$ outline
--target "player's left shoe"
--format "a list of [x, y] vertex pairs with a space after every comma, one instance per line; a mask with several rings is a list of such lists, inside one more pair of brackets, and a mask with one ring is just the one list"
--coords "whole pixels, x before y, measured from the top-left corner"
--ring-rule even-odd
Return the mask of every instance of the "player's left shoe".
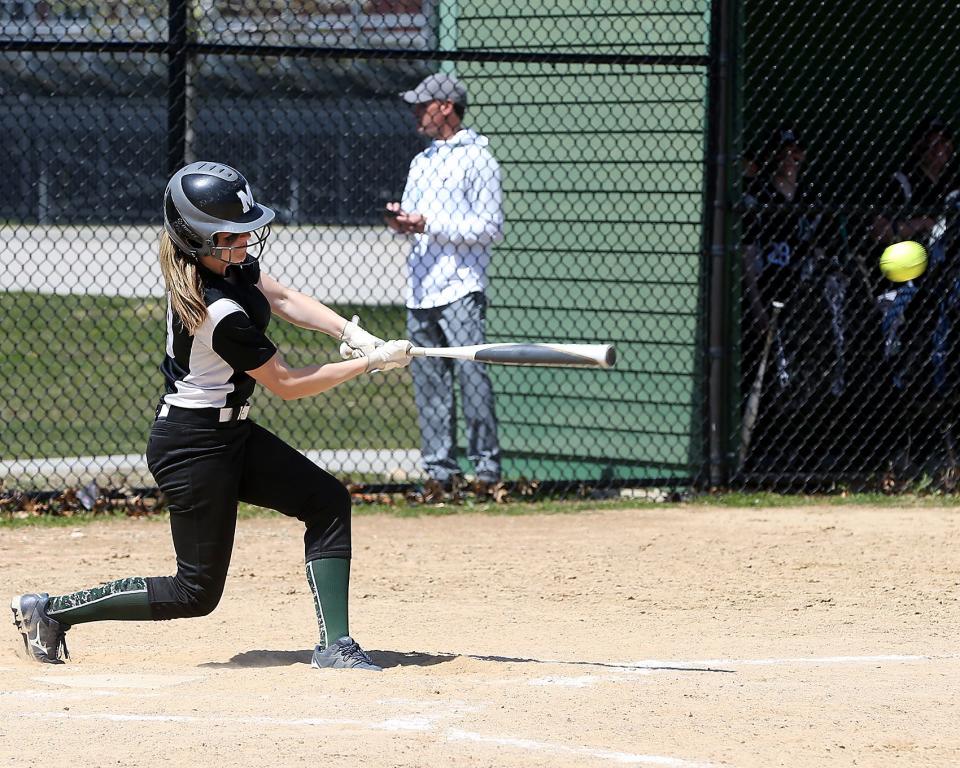
[[311, 663], [312, 668], [352, 668], [376, 671], [382, 671], [381, 667], [375, 664], [372, 660], [353, 638], [345, 636], [332, 643], [325, 649], [316, 646]]
[[30, 657], [41, 663], [63, 664], [63, 657], [70, 658], [65, 639], [65, 633], [70, 627], [48, 616], [45, 610], [49, 597], [47, 593], [29, 593], [13, 597], [11, 604], [14, 623], [22, 635], [26, 651]]

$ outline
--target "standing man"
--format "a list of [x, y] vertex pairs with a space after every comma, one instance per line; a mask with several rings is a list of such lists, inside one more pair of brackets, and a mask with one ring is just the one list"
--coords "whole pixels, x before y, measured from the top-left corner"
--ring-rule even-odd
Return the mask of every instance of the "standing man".
[[[434, 74], [424, 79], [415, 89], [399, 94], [413, 109], [419, 131], [433, 142], [412, 160], [401, 203], [387, 203], [386, 223], [396, 232], [412, 236], [412, 248], [408, 259], [407, 328], [412, 345], [430, 347], [485, 344], [486, 274], [493, 244], [503, 238], [503, 216], [499, 165], [487, 148], [487, 138], [462, 125], [467, 103], [467, 88], [452, 75]], [[416, 405], [418, 409], [424, 467], [429, 476], [428, 497], [456, 489], [462, 480], [455, 454], [455, 374], [459, 378], [469, 457], [475, 467], [478, 494], [484, 494], [500, 479], [501, 467], [492, 385], [483, 364], [437, 358], [417, 358], [412, 365]]]

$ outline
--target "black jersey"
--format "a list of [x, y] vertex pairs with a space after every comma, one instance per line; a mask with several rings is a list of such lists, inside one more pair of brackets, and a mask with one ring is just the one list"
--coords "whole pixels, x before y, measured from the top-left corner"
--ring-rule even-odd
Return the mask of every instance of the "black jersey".
[[276, 347], [265, 334], [271, 315], [269, 302], [257, 287], [243, 284], [200, 268], [207, 316], [193, 337], [187, 333], [180, 318], [173, 311], [168, 298], [166, 356], [161, 366], [165, 381], [164, 403], [185, 408], [236, 407], [245, 404], [254, 391], [256, 381], [245, 372], [262, 366], [276, 353]]
[[792, 201], [787, 200], [768, 180], [753, 185], [748, 209], [744, 216], [744, 244], [756, 246], [754, 269], [759, 276], [758, 285], [764, 305], [768, 307], [773, 300], [786, 301], [796, 298], [798, 288], [822, 277], [814, 258], [815, 249], [831, 247], [827, 230], [824, 210], [808, 187], [801, 185]]

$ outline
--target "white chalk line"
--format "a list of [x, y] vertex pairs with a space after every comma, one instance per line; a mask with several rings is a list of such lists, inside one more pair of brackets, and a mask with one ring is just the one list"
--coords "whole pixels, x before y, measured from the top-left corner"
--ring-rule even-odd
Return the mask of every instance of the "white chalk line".
[[549, 687], [589, 687], [604, 683], [630, 683], [641, 682], [641, 677], [657, 672], [686, 671], [719, 672], [734, 672], [736, 667], [751, 666], [826, 666], [849, 664], [917, 663], [955, 660], [960, 659], [960, 654], [939, 655], [887, 655], [765, 658], [752, 659], [718, 658], [696, 660], [658, 659], [627, 662], [573, 662], [557, 660], [540, 660], [545, 664], [574, 664], [578, 666], [592, 666], [617, 669], [618, 672], [597, 674], [588, 672], [580, 675], [549, 675], [537, 678], [511, 677], [485, 681], [490, 685], [519, 685]]
[[186, 676], [158, 675], [141, 673], [129, 674], [112, 673], [108, 674], [93, 675], [79, 674], [70, 676], [60, 675], [53, 678], [49, 677], [34, 677], [33, 681], [49, 684], [82, 689], [122, 689], [145, 690], [167, 688], [201, 680], [199, 675]]
[[[0, 697], [12, 697], [17, 700], [26, 699], [37, 699], [63, 701], [81, 701], [97, 697], [115, 697], [123, 695], [117, 691], [101, 690], [77, 691], [30, 691], [16, 690], [12, 691], [4, 690], [0, 692]], [[145, 695], [159, 697], [159, 693]], [[144, 697], [142, 693], [138, 693], [138, 698]]]
[[348, 718], [297, 718], [289, 719], [261, 716], [209, 716], [113, 713], [38, 712], [34, 713], [14, 713], [17, 717], [28, 718], [101, 721], [116, 722], [141, 722], [182, 723], [220, 725], [255, 725], [284, 727], [305, 726], [354, 726], [372, 730], [395, 731], [416, 731], [421, 732], [430, 730], [439, 716], [435, 715], [421, 715], [391, 718], [381, 721], [370, 721]]
[[957, 655], [950, 654], [942, 656], [926, 655], [881, 655], [847, 656], [762, 658], [753, 659], [743, 658], [719, 658], [696, 660], [644, 660], [625, 663], [623, 666], [635, 669], [690, 669], [722, 667], [753, 666], [834, 665], [886, 662], [899, 663], [924, 662], [945, 659], [957, 658]]
[[885, 655], [801, 657], [747, 658], [665, 659], [649, 659], [629, 661], [587, 661], [563, 659], [534, 659], [494, 657], [487, 657], [480, 655], [467, 655], [467, 657], [483, 661], [492, 660], [501, 661], [532, 662], [547, 665], [590, 667], [606, 668], [617, 672], [638, 673], [645, 671], [697, 670], [708, 671], [721, 671], [721, 667], [768, 665], [828, 665], [885, 662], [902, 663], [960, 659], [960, 654], [919, 654], [905, 655], [885, 654]]
[[661, 756], [629, 753], [578, 746], [573, 747], [555, 743], [526, 739], [488, 736], [452, 728], [445, 733], [448, 741], [469, 741], [550, 753], [598, 758], [626, 764], [669, 766], [673, 768], [710, 768], [718, 764], [712, 763], [696, 762], [684, 759]]
[[[391, 718], [381, 721], [369, 721], [347, 718], [302, 718], [288, 719], [262, 716], [246, 717], [129, 714], [119, 713], [76, 713], [57, 710], [57, 712], [11, 713], [14, 717], [29, 719], [103, 721], [119, 723], [136, 722], [218, 725], [250, 725], [273, 726], [285, 728], [303, 726], [351, 726], [380, 731], [399, 732], [427, 732], [432, 730], [436, 721], [445, 715], [439, 714]], [[572, 746], [551, 742], [509, 737], [491, 736], [449, 727], [441, 734], [449, 742], [467, 741], [559, 755], [573, 755], [596, 758], [624, 764], [667, 766], [671, 768], [716, 768], [717, 764], [664, 756], [628, 753], [576, 745]]]

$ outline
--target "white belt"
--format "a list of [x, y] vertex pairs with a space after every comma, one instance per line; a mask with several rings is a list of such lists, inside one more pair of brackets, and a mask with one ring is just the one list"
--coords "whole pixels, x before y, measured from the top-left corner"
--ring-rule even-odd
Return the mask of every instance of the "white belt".
[[[223, 423], [239, 420], [244, 420], [248, 418], [250, 407], [249, 403], [239, 407], [226, 407], [218, 409], [195, 409], [199, 412], [204, 411], [218, 411], [218, 422]], [[171, 407], [169, 404], [164, 404], [160, 408], [157, 414], [157, 418], [164, 418], [169, 415]], [[187, 409], [181, 408], [179, 410], [188, 411], [193, 409]]]
[[248, 418], [250, 407], [249, 403], [237, 408], [221, 408], [219, 414], [219, 422], [228, 422], [234, 420], [244, 420]]

